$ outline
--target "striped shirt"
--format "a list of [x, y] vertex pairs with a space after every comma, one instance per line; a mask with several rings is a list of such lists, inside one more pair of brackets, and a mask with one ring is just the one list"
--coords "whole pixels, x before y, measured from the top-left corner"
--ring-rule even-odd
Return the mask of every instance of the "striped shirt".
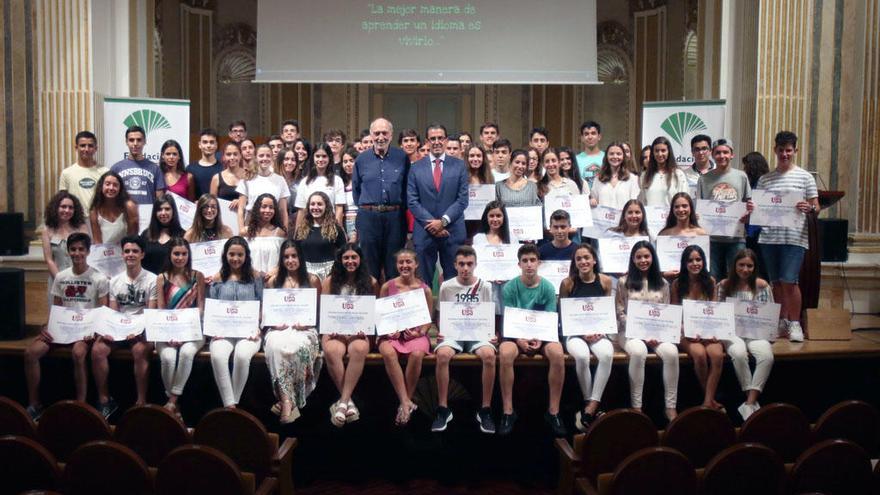
[[[798, 191], [803, 193], [803, 201], [818, 197], [818, 190], [814, 179], [810, 173], [798, 166], [794, 167], [783, 174], [777, 169], [760, 177], [755, 188], [776, 192]], [[805, 217], [803, 225], [799, 228], [791, 228], [767, 226], [762, 227], [759, 239], [759, 244], [793, 245], [809, 249], [807, 221]]]

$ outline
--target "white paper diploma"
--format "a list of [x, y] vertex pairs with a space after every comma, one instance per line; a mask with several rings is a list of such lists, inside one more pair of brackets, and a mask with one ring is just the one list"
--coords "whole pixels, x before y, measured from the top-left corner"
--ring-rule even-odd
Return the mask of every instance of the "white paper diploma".
[[133, 335], [137, 336], [143, 333], [145, 328], [145, 321], [142, 314], [130, 315], [116, 311], [106, 306], [95, 309], [92, 314], [94, 331], [101, 336], [108, 335], [112, 337], [116, 341], [122, 341], [126, 340]]
[[148, 228], [151, 220], [152, 210], [153, 206], [151, 202], [151, 204], [144, 204], [138, 205], [138, 233], [142, 232]]
[[601, 266], [602, 273], [626, 273], [628, 269], [631, 251], [633, 246], [640, 241], [649, 241], [649, 238], [645, 236], [635, 236], [633, 237], [620, 237], [602, 238], [598, 239], [599, 245], [599, 255]]
[[468, 205], [464, 212], [465, 220], [481, 220], [486, 204], [496, 199], [496, 192], [494, 184], [483, 185], [479, 184], [470, 184], [468, 192]]
[[740, 301], [733, 298], [728, 298], [728, 302], [733, 302], [735, 319], [736, 335], [742, 338], [769, 340], [776, 340], [778, 329], [778, 324], [781, 304], [769, 302], [765, 303], [753, 301]]
[[657, 256], [659, 260], [659, 267], [661, 271], [676, 271], [680, 269], [682, 251], [690, 245], [698, 245], [703, 249], [705, 256], [704, 263], [707, 268], [710, 254], [710, 240], [709, 236], [658, 236], [656, 239], [656, 246]]
[[553, 284], [557, 295], [559, 294], [559, 289], [562, 281], [569, 276], [571, 261], [550, 260], [552, 261], [542, 261], [539, 265], [538, 270], [538, 274]]
[[495, 337], [495, 304], [491, 302], [474, 303], [470, 302], [457, 302], [441, 301], [439, 305], [440, 316], [439, 323], [439, 332], [444, 338], [459, 341], [487, 341]]
[[665, 227], [670, 208], [667, 206], [645, 206], [646, 214], [646, 219], [650, 236], [656, 237]]
[[698, 199], [696, 203], [696, 212], [698, 216], [698, 221], [701, 227], [711, 235], [731, 237], [744, 237], [744, 223], [739, 221], [746, 213], [746, 203], [737, 201], [732, 202]]
[[145, 309], [144, 314], [147, 340], [153, 342], [188, 342], [202, 340], [201, 320], [198, 308], [186, 308], [184, 309]]
[[634, 300], [628, 300], [627, 310], [626, 327], [625, 333], [627, 338], [646, 340], [656, 340], [660, 342], [679, 343], [681, 334], [682, 306], [647, 302]]
[[512, 244], [506, 244], [504, 245], [484, 245], [475, 247], [477, 254], [477, 264], [474, 273], [478, 278], [491, 281], [506, 281], [515, 278], [522, 273], [518, 265], [517, 252], [520, 245]]
[[68, 344], [76, 342], [95, 333], [93, 328], [91, 314], [95, 310], [89, 309], [78, 309], [52, 305], [50, 311], [47, 327], [47, 331], [52, 338], [52, 343], [57, 344]]
[[314, 327], [317, 323], [317, 290], [313, 288], [282, 288], [280, 289], [264, 289], [262, 305], [262, 326], [296, 325]]
[[535, 339], [546, 342], [558, 342], [558, 313], [541, 311], [528, 310], [510, 307], [504, 307], [503, 334], [504, 338], [516, 339], [520, 338], [531, 340]]
[[230, 209], [231, 201], [218, 198], [218, 205], [220, 212], [222, 222], [224, 226], [228, 226], [231, 230], [233, 235], [239, 235], [240, 231], [239, 230], [237, 210]]
[[212, 276], [220, 271], [222, 264], [222, 251], [225, 240], [218, 240], [190, 244], [192, 256], [192, 269], [199, 271], [206, 277]]
[[754, 190], [752, 197], [754, 208], [749, 220], [751, 225], [770, 226], [798, 229], [804, 227], [805, 214], [796, 208], [797, 203], [804, 200], [803, 193], [798, 191], [774, 192], [763, 190]]
[[247, 338], [258, 335], [259, 325], [260, 301], [228, 301], [207, 298], [205, 302], [203, 326], [203, 331], [205, 335], [214, 337]]
[[355, 335], [362, 333], [367, 336], [374, 335], [375, 331], [375, 312], [376, 300], [375, 296], [325, 295], [321, 295], [319, 333], [324, 334]]
[[411, 290], [382, 298], [376, 299], [375, 304], [377, 334], [381, 336], [412, 328], [418, 327], [432, 322], [423, 290]]
[[551, 195], [545, 197], [544, 212], [545, 225], [549, 230], [552, 213], [557, 210], [563, 210], [569, 213], [571, 226], [575, 228], [589, 228], [593, 226], [593, 219], [589, 203], [589, 195]]
[[617, 321], [614, 301], [612, 297], [564, 298], [560, 299], [562, 330], [563, 336], [575, 336], [618, 333]]
[[543, 238], [542, 206], [531, 206], [529, 207], [517, 207], [507, 208], [508, 219], [510, 232], [520, 240], [539, 240]]
[[122, 258], [121, 247], [117, 244], [96, 244], [91, 246], [87, 261], [90, 266], [95, 268], [109, 278], [125, 271], [125, 266]]
[[683, 312], [683, 325], [685, 337], [692, 338], [730, 340], [735, 334], [734, 306], [732, 303], [689, 300], [682, 300]]
[[196, 212], [196, 204], [183, 197], [171, 192], [167, 192], [174, 199], [178, 214], [179, 221], [181, 226], [184, 230], [188, 230], [192, 225]]
[[610, 237], [608, 229], [619, 226], [621, 213], [620, 209], [599, 205], [591, 209], [592, 227], [584, 229], [583, 234], [584, 236], [596, 239]]

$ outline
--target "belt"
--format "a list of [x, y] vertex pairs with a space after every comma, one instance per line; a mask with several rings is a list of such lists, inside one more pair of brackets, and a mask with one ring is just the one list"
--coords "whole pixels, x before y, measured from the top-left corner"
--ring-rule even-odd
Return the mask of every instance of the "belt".
[[365, 205], [361, 205], [357, 208], [373, 211], [381, 212], [396, 211], [401, 209], [401, 205], [391, 205], [377, 204], [379, 205], [373, 204], [369, 204]]

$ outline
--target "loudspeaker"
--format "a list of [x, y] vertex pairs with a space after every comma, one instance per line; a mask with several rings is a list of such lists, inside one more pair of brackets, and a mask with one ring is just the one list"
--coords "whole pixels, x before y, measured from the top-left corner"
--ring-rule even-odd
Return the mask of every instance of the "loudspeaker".
[[24, 236], [24, 217], [22, 213], [18, 212], [0, 213], [0, 232], [2, 232], [2, 236], [0, 236], [0, 256], [18, 256], [28, 254], [28, 248]]
[[848, 260], [847, 242], [848, 234], [848, 220], [844, 219], [818, 219], [819, 240], [821, 249], [821, 261], [838, 262], [844, 262]]
[[19, 340], [25, 338], [25, 277], [24, 270], [19, 268], [0, 268], [0, 301], [3, 301], [6, 309], [0, 322], [0, 340]]

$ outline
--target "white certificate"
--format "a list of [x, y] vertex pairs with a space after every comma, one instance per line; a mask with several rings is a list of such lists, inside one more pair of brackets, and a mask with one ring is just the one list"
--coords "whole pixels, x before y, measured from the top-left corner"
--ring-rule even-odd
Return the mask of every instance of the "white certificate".
[[368, 336], [375, 334], [375, 296], [330, 295], [324, 294], [321, 297], [319, 330], [321, 334], [356, 335], [360, 333]]
[[425, 297], [424, 290], [419, 289], [400, 293], [375, 300], [376, 325], [377, 334], [381, 336], [431, 323], [431, 318]]
[[740, 301], [733, 298], [728, 298], [728, 302], [733, 302], [735, 319], [736, 335], [743, 338], [769, 340], [773, 341], [777, 337], [779, 316], [781, 304], [771, 302], [763, 303], [755, 301]]
[[732, 237], [744, 237], [744, 224], [740, 220], [746, 213], [746, 203], [737, 201], [722, 201], [698, 199], [696, 203], [696, 211], [700, 226], [706, 230], [710, 235]]
[[186, 308], [184, 309], [145, 309], [144, 314], [147, 340], [153, 342], [188, 342], [202, 340], [201, 320], [198, 308]]
[[591, 209], [592, 227], [584, 229], [583, 234], [584, 236], [597, 239], [609, 237], [608, 229], [613, 228], [618, 226], [622, 213], [620, 209], [599, 205]]
[[655, 238], [665, 227], [670, 208], [669, 206], [645, 206], [646, 214], [646, 221], [648, 225], [649, 234]]
[[560, 299], [561, 309], [562, 332], [563, 336], [575, 336], [605, 334], [617, 334], [618, 330], [614, 299], [609, 296], [604, 297], [566, 298]]
[[735, 336], [734, 304], [726, 302], [717, 302], [690, 300], [682, 300], [683, 314], [683, 325], [685, 337], [694, 338], [728, 340]]
[[296, 325], [314, 327], [317, 323], [317, 290], [313, 288], [282, 288], [278, 289], [263, 289], [262, 320], [262, 326]]
[[538, 274], [553, 284], [557, 295], [559, 294], [560, 285], [562, 281], [569, 276], [571, 261], [552, 260], [550, 261], [541, 261], [538, 268]]
[[258, 335], [259, 325], [260, 301], [228, 301], [209, 298], [205, 300], [203, 330], [205, 335], [214, 337], [247, 338]]
[[796, 208], [797, 203], [804, 200], [802, 192], [795, 191], [775, 192], [764, 190], [754, 190], [752, 198], [754, 208], [749, 221], [753, 225], [783, 227], [787, 228], [800, 229], [804, 226], [805, 214]]
[[117, 244], [92, 244], [87, 259], [89, 266], [93, 267], [109, 278], [125, 271], [125, 266], [122, 257], [122, 248]]
[[545, 225], [549, 230], [552, 213], [558, 210], [563, 210], [569, 213], [571, 226], [575, 228], [588, 228], [593, 226], [593, 220], [588, 195], [552, 195], [545, 197], [544, 201]]
[[138, 210], [138, 232], [142, 232], [148, 228], [151, 220], [153, 206], [151, 202], [150, 204], [140, 204], [137, 206]]
[[194, 243], [190, 244], [192, 259], [192, 269], [199, 271], [206, 277], [212, 276], [220, 271], [222, 264], [222, 253], [225, 240], [217, 240], [204, 242]]
[[47, 327], [47, 331], [52, 338], [52, 343], [57, 344], [70, 344], [81, 340], [94, 334], [91, 315], [94, 310], [90, 309], [78, 309], [52, 305], [50, 311]]
[[464, 212], [465, 220], [480, 220], [484, 211], [486, 205], [490, 202], [496, 200], [496, 190], [494, 184], [485, 185], [477, 184], [470, 184], [468, 191], [468, 205]]
[[230, 209], [231, 201], [218, 198], [218, 206], [220, 211], [221, 219], [224, 226], [228, 226], [231, 230], [233, 235], [239, 235], [240, 232], [238, 222], [238, 217], [237, 210]]
[[630, 299], [627, 306], [626, 331], [626, 338], [646, 340], [656, 340], [660, 342], [679, 343], [681, 334], [682, 306], [646, 302]]
[[116, 311], [108, 307], [104, 306], [94, 310], [92, 314], [94, 330], [98, 334], [102, 336], [107, 335], [111, 336], [116, 341], [123, 341], [128, 340], [129, 336], [143, 334], [145, 327], [145, 322], [142, 314], [131, 315]]
[[512, 244], [505, 244], [503, 245], [484, 245], [476, 247], [477, 255], [477, 264], [474, 273], [478, 278], [491, 281], [506, 281], [518, 277], [521, 273], [518, 263], [517, 252], [520, 245]]
[[440, 317], [439, 322], [439, 332], [444, 338], [459, 341], [488, 341], [495, 337], [495, 303], [491, 302], [460, 302], [440, 301], [439, 306]]
[[510, 232], [520, 240], [539, 240], [543, 238], [542, 206], [531, 206], [529, 207], [517, 207], [507, 208], [508, 219]]
[[709, 266], [710, 246], [710, 240], [709, 236], [658, 236], [656, 239], [656, 249], [659, 262], [659, 267], [661, 271], [677, 271], [680, 267], [682, 251], [690, 245], [699, 245], [703, 250], [705, 255], [704, 264], [708, 270]]
[[520, 338], [530, 340], [535, 339], [546, 342], [558, 342], [558, 313], [541, 311], [528, 310], [510, 307], [504, 307], [503, 334], [504, 338], [516, 339]]
[[181, 226], [184, 230], [188, 230], [192, 225], [197, 209], [196, 204], [181, 196], [169, 191], [168, 194], [174, 199], [177, 210], [179, 221]]
[[598, 239], [599, 245], [599, 255], [602, 273], [626, 273], [628, 270], [632, 248], [638, 241], [649, 241], [649, 238], [645, 236], [635, 236], [633, 237], [622, 237], [602, 238]]

